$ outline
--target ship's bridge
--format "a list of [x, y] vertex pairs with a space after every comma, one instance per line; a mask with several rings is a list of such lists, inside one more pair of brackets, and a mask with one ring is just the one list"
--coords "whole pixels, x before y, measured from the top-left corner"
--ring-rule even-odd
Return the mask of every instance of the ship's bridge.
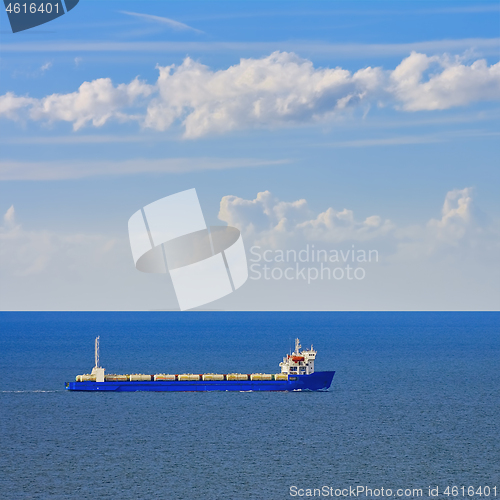
[[299, 375], [308, 375], [314, 373], [314, 363], [317, 351], [313, 350], [312, 344], [310, 349], [301, 351], [301, 345], [298, 337], [295, 341], [295, 349], [293, 353], [284, 357], [282, 362], [278, 365], [281, 367], [281, 372], [292, 375], [298, 374]]

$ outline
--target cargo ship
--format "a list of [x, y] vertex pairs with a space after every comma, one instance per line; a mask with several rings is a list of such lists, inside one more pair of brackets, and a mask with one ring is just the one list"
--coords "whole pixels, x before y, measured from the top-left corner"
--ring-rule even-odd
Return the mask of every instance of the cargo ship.
[[299, 338], [295, 340], [295, 351], [285, 356], [280, 364], [281, 372], [276, 374], [264, 373], [235, 373], [219, 374], [215, 373], [193, 374], [188, 373], [180, 374], [105, 374], [105, 369], [100, 366], [99, 355], [99, 336], [95, 341], [95, 365], [90, 374], [76, 375], [76, 382], [66, 382], [66, 389], [72, 391], [115, 391], [122, 392], [145, 391], [171, 392], [206, 391], [314, 391], [326, 390], [330, 387], [335, 371], [315, 372], [314, 367], [317, 352], [311, 344], [310, 349], [302, 350]]

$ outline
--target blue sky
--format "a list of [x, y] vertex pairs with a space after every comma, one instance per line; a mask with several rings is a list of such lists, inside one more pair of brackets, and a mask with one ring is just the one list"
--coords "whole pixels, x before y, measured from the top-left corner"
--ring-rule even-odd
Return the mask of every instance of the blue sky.
[[[73, 11], [46, 25], [12, 35], [5, 12], [0, 14], [0, 96], [12, 96], [0, 105], [0, 210], [6, 217], [2, 231], [3, 277], [0, 299], [2, 309], [123, 309], [176, 308], [175, 297], [161, 277], [140, 275], [129, 261], [126, 221], [137, 209], [161, 197], [195, 186], [208, 223], [220, 224], [220, 201], [231, 195], [242, 201], [230, 204], [221, 222], [240, 225], [247, 248], [253, 244], [299, 248], [314, 243], [330, 249], [353, 244], [380, 249], [382, 263], [354, 290], [339, 282], [341, 299], [324, 283], [296, 285], [292, 292], [282, 290], [283, 283], [250, 282], [239, 292], [212, 305], [216, 308], [383, 309], [485, 309], [498, 308], [499, 190], [498, 146], [499, 98], [499, 2], [159, 2], [81, 1]], [[275, 239], [278, 221], [269, 219], [261, 229], [252, 218], [255, 210], [265, 210], [256, 193], [271, 191], [274, 214], [279, 203], [307, 199], [307, 210], [296, 216], [286, 212], [286, 239]], [[66, 101], [83, 83], [110, 79], [108, 87], [91, 87], [109, 107], [109, 117], [103, 118], [102, 104], [89, 104], [82, 113], [80, 101]], [[317, 231], [329, 208], [340, 214], [345, 208], [353, 213], [352, 233], [341, 235], [337, 216]], [[255, 90], [242, 87], [245, 64], [276, 88]], [[383, 222], [366, 240], [361, 223], [372, 215], [390, 223], [392, 229], [382, 230]], [[347, 80], [329, 93], [321, 93], [338, 75], [336, 67]], [[158, 82], [159, 68], [172, 65], [170, 83]], [[443, 212], [446, 196], [450, 194], [457, 212]], [[139, 96], [130, 97], [135, 77], [141, 86]], [[407, 84], [424, 63], [419, 82]], [[249, 118], [258, 102], [264, 103], [257, 117]], [[411, 70], [400, 76], [403, 60]], [[188, 55], [194, 66], [186, 67]]]

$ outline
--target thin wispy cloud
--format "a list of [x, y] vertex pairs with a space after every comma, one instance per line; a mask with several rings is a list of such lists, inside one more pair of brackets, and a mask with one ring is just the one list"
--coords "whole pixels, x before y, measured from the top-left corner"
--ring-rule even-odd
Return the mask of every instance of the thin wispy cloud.
[[175, 174], [207, 170], [220, 170], [250, 167], [260, 167], [286, 164], [291, 162], [286, 159], [273, 160], [250, 158], [202, 158], [171, 158], [149, 159], [142, 158], [116, 161], [112, 160], [94, 161], [31, 161], [0, 161], [0, 180], [21, 180], [48, 181], [103, 176], [131, 175], [149, 173], [168, 173]]
[[190, 31], [198, 33], [203, 35], [204, 32], [180, 22], [164, 17], [147, 14], [125, 11], [119, 11], [123, 14], [134, 17], [147, 20], [147, 21], [165, 25], [169, 27], [174, 30], [181, 31]]
[[496, 137], [500, 136], [500, 132], [493, 132], [472, 130], [466, 131], [416, 135], [409, 135], [379, 138], [370, 138], [331, 142], [320, 144], [311, 144], [311, 148], [320, 146], [338, 148], [355, 148], [366, 147], [389, 146], [431, 144], [453, 141], [457, 139], [477, 138], [490, 137]]
[[165, 137], [163, 134], [156, 137], [152, 135], [109, 135], [96, 134], [92, 135], [77, 135], [55, 136], [24, 136], [4, 138], [0, 138], [0, 144], [35, 144], [43, 146], [50, 146], [56, 144], [100, 144], [121, 143], [144, 142], [165, 142]]
[[417, 9], [416, 13], [427, 14], [434, 14], [445, 13], [449, 14], [476, 13], [488, 13], [493, 12], [500, 13], [500, 6], [497, 2], [496, 4], [486, 5], [454, 6], [456, 7], [434, 8], [418, 10]]
[[413, 51], [435, 53], [468, 51], [472, 50], [482, 56], [489, 55], [498, 55], [498, 47], [500, 43], [500, 38], [472, 38], [424, 41], [407, 43], [385, 43], [375, 44], [353, 43], [334, 43], [282, 41], [248, 42], [117, 42], [90, 42], [80, 41], [63, 43], [49, 42], [3, 43], [2, 52], [55, 52], [135, 52], [171, 54], [202, 53], [234, 53], [239, 55], [258, 52], [259, 53], [272, 52], [277, 50], [301, 53], [311, 53], [317, 56], [333, 56], [337, 58], [360, 58], [364, 59], [369, 56], [376, 56], [389, 57], [407, 55]]
[[438, 7], [423, 9], [419, 8], [413, 9], [388, 9], [380, 7], [376, 9], [365, 9], [361, 8], [353, 9], [338, 9], [317, 10], [313, 9], [303, 10], [286, 10], [248, 12], [230, 12], [222, 14], [215, 14], [200, 16], [191, 19], [200, 20], [210, 20], [260, 18], [271, 18], [296, 17], [300, 18], [318, 16], [356, 16], [360, 17], [365, 16], [381, 16], [396, 15], [405, 16], [419, 14], [439, 14], [443, 13], [458, 14], [500, 12], [500, 7], [497, 3], [488, 5], [475, 5], [452, 7]]

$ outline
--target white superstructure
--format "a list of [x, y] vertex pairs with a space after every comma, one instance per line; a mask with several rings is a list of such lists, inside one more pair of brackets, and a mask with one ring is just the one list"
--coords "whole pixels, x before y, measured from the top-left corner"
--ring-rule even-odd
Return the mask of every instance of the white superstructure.
[[283, 358], [283, 362], [280, 363], [281, 371], [283, 373], [291, 375], [308, 375], [314, 373], [314, 363], [317, 351], [313, 350], [313, 346], [308, 350], [301, 351], [301, 345], [298, 338], [295, 341], [295, 351]]

